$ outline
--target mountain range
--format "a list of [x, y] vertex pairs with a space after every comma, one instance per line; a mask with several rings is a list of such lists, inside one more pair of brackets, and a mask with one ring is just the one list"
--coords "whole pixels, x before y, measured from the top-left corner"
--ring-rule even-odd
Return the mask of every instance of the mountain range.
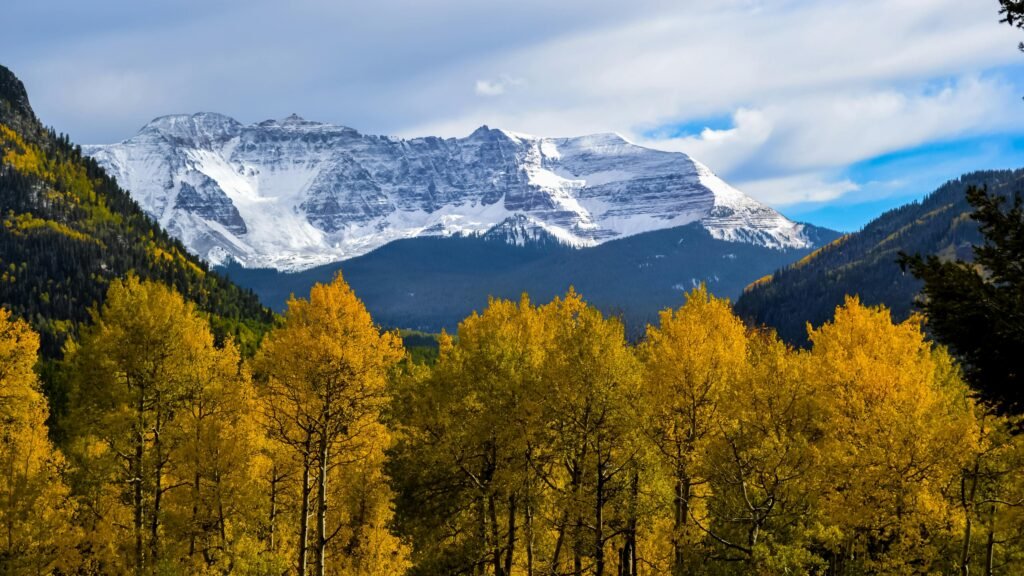
[[208, 314], [221, 335], [232, 334], [251, 347], [271, 320], [249, 289], [266, 305], [280, 310], [290, 294], [304, 295], [314, 282], [327, 280], [340, 270], [382, 325], [430, 330], [449, 329], [492, 296], [515, 298], [525, 290], [540, 302], [574, 287], [606, 312], [621, 315], [634, 335], [664, 307], [681, 304], [684, 292], [703, 282], [717, 295], [738, 299], [735, 310], [752, 324], [771, 326], [794, 345], [806, 343], [806, 325], [823, 323], [847, 294], [890, 307], [898, 320], [910, 314], [920, 285], [895, 264], [900, 251], [969, 259], [981, 238], [963, 194], [967, 186], [984, 186], [1006, 195], [1024, 191], [1024, 170], [973, 173], [951, 181], [926, 198], [891, 211], [849, 236], [790, 220], [737, 191], [689, 156], [643, 148], [613, 134], [551, 140], [483, 127], [464, 139], [419, 138], [410, 140], [362, 135], [351, 129], [290, 118], [245, 126], [224, 116], [211, 114], [159, 117], [120, 145], [79, 147], [39, 123], [20, 80], [0, 66], [0, 300], [42, 332], [44, 354], [53, 358], [103, 295], [108, 281], [130, 272], [173, 285]]
[[574, 248], [590, 247], [638, 234], [697, 223], [714, 238], [780, 250], [813, 248], [814, 233], [738, 191], [688, 155], [641, 147], [614, 133], [570, 138], [541, 138], [483, 126], [464, 138], [429, 137], [409, 139], [364, 135], [350, 128], [304, 120], [297, 116], [246, 125], [217, 113], [157, 117], [132, 137], [117, 144], [83, 147], [86, 152], [128, 189], [146, 212], [192, 251], [212, 264], [299, 271], [364, 255], [394, 240], [432, 236], [466, 236], [513, 231], [508, 241], [519, 243], [543, 237]]

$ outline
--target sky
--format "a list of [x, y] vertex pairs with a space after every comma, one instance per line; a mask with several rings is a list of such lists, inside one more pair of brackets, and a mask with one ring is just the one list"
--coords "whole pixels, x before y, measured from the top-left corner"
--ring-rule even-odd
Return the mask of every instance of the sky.
[[999, 22], [997, 0], [372, 0], [163, 0], [157, 3], [134, 0], [5, 0], [0, 60], [26, 82], [34, 108], [43, 121], [81, 143], [108, 143], [127, 139], [154, 116], [213, 110], [247, 123], [291, 115], [349, 126], [368, 134], [464, 136], [480, 125], [545, 136], [570, 136], [616, 131], [637, 144], [691, 154], [738, 188], [795, 219], [852, 231], [884, 211], [923, 196], [944, 182], [973, 170], [1024, 167], [1024, 55], [1016, 49], [1024, 33]]

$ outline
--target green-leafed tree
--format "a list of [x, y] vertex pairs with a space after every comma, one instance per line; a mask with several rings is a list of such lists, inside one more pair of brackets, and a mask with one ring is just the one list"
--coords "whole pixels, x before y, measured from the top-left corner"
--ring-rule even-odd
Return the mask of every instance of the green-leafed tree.
[[929, 328], [936, 338], [948, 346], [961, 361], [968, 380], [984, 399], [996, 403], [1003, 411], [1018, 412], [1024, 410], [1024, 357], [1020, 353], [1020, 345], [1024, 340], [1024, 200], [1017, 193], [1007, 207], [1007, 199], [984, 188], [970, 188], [966, 194], [973, 208], [972, 218], [978, 222], [985, 239], [984, 244], [974, 248], [974, 261], [945, 260], [937, 256], [901, 255], [901, 265], [925, 282], [920, 306], [929, 318]]

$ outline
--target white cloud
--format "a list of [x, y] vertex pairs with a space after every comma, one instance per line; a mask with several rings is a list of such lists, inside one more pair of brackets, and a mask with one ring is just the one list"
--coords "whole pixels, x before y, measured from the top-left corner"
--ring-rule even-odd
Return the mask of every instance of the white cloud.
[[[352, 126], [369, 133], [463, 136], [482, 124], [553, 136], [616, 131], [653, 146], [687, 151], [762, 199], [780, 204], [859, 193], [837, 175], [845, 166], [879, 154], [941, 139], [1021, 129], [1020, 88], [991, 71], [1010, 66], [1018, 76], [1024, 62], [1016, 48], [1021, 32], [999, 23], [994, 1], [932, 0], [641, 0], [601, 3], [586, 0], [491, 2], [472, 0], [345, 2], [318, 0], [282, 4], [271, 0], [231, 1], [208, 6], [196, 0], [175, 0], [142, 10], [131, 0], [111, 0], [99, 6], [56, 0], [59, 5], [16, 1], [9, 15], [9, 33], [0, 37], [0, 52], [25, 79], [40, 115], [82, 142], [122, 139], [155, 115], [213, 109], [249, 122], [299, 111], [303, 116]], [[660, 127], [731, 115], [733, 127], [680, 138], [646, 137]]]
[[[987, 78], [969, 75], [937, 86], [927, 84], [901, 90], [890, 88], [860, 91], [828, 91], [777, 101], [767, 101], [762, 109], [739, 109], [733, 116], [733, 128], [722, 130], [705, 129], [699, 135], [676, 138], [647, 138], [643, 143], [658, 148], [688, 152], [724, 174], [786, 175], [840, 168], [862, 160], [939, 140], [995, 132], [1024, 130], [1024, 113], [1002, 113], [1020, 106], [1020, 95], [1015, 87], [997, 76]], [[788, 182], [783, 178], [767, 181]]]
[[525, 83], [522, 79], [509, 77], [510, 76], [504, 75], [496, 79], [490, 80], [477, 80], [475, 84], [475, 93], [480, 96], [490, 97], [499, 96], [505, 94], [507, 90], [523, 86]]
[[778, 206], [784, 206], [805, 203], [820, 203], [834, 201], [847, 194], [861, 189], [860, 185], [847, 179], [832, 179], [827, 174], [811, 173], [794, 174], [780, 177], [736, 182], [744, 191], [768, 203]]

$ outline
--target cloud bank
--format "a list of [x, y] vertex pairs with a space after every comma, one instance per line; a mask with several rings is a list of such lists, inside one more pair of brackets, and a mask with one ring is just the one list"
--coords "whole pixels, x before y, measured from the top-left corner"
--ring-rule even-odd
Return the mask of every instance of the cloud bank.
[[998, 23], [997, 3], [952, 0], [722, 0], [714, 2], [637, 0], [629, 3], [446, 0], [427, 3], [413, 0], [347, 1], [310, 0], [284, 4], [267, 0], [208, 2], [181, 0], [156, 5], [118, 0], [88, 6], [69, 0], [47, 3], [13, 0], [0, 54], [26, 81], [42, 118], [82, 142], [109, 142], [125, 138], [154, 116], [175, 112], [219, 111], [250, 122], [297, 112], [307, 117], [347, 125], [374, 134], [463, 136], [482, 124], [552, 136], [617, 131], [645, 145], [690, 153], [756, 197], [781, 207], [875, 194], [846, 174], [848, 166], [884, 154], [937, 141], [1024, 131], [1017, 32]]

